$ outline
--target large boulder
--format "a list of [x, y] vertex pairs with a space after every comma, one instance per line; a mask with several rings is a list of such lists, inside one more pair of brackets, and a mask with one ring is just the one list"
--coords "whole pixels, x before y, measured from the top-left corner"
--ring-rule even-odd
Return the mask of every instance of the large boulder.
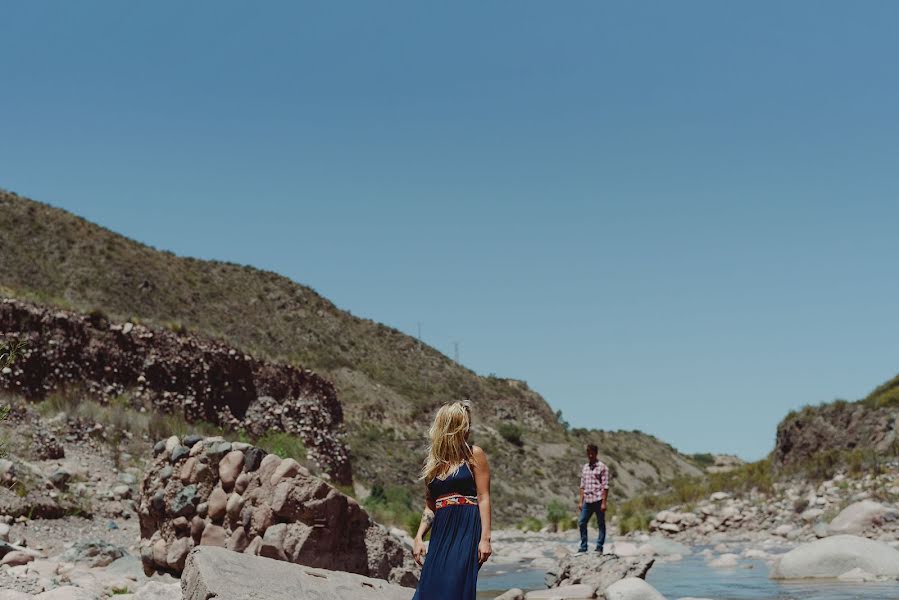
[[132, 600], [182, 600], [182, 593], [180, 583], [165, 583], [154, 581], [149, 581], [137, 590]]
[[559, 588], [563, 583], [569, 585], [584, 584], [592, 587], [597, 594], [602, 594], [610, 585], [624, 578], [644, 578], [654, 562], [653, 558], [646, 556], [622, 557], [611, 554], [592, 554], [580, 553], [564, 556], [556, 567], [546, 572], [545, 581], [548, 588]]
[[856, 568], [876, 576], [899, 577], [899, 552], [885, 543], [850, 535], [837, 535], [801, 545], [787, 553], [774, 564], [769, 577], [775, 579], [835, 578]]
[[525, 596], [525, 600], [549, 600], [553, 599], [560, 600], [573, 600], [590, 599], [594, 598], [595, 590], [592, 585], [584, 584], [577, 584], [573, 585], [568, 585], [542, 590], [538, 590], [527, 592]]
[[[401, 585], [415, 586], [419, 570], [403, 543], [370, 518], [357, 502], [323, 480], [316, 477], [293, 459], [282, 459], [272, 453], [260, 459], [261, 451], [247, 444], [231, 444], [218, 437], [191, 441], [191, 456], [180, 457], [174, 467], [184, 476], [163, 478], [159, 474], [171, 465], [165, 451], [157, 455], [141, 483], [139, 513], [141, 532], [141, 555], [146, 573], [159, 572], [181, 574], [188, 551], [195, 546], [214, 546], [320, 568], [343, 571], [385, 579]], [[174, 447], [187, 447], [187, 440], [174, 439]]]
[[665, 597], [652, 586], [640, 578], [629, 578], [622, 579], [613, 584], [606, 589], [605, 594], [606, 600], [666, 600]]
[[215, 547], [196, 547], [188, 556], [186, 566], [181, 578], [181, 586], [184, 600], [245, 600], [250, 597], [256, 600], [279, 600], [283, 598], [315, 598], [319, 600], [409, 600], [413, 594], [412, 589], [388, 583], [382, 580], [344, 572], [305, 567], [262, 557], [249, 555]]
[[899, 512], [895, 507], [885, 505], [869, 500], [865, 500], [851, 504], [841, 511], [831, 522], [828, 527], [828, 531], [832, 534], [860, 534], [869, 528], [882, 526], [884, 522], [893, 521], [899, 518]]

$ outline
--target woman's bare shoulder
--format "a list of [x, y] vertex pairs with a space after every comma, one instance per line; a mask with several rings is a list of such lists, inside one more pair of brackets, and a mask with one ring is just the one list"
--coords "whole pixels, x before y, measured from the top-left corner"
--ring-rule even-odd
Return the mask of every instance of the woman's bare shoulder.
[[472, 454], [475, 459], [486, 459], [487, 456], [484, 450], [480, 446], [474, 445], [472, 447]]

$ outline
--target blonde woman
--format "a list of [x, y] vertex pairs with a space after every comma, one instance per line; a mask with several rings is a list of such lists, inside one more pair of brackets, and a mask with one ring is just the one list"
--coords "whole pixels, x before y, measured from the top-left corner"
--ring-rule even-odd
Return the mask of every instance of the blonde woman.
[[[491, 531], [490, 478], [487, 456], [480, 447], [468, 445], [471, 423], [471, 411], [469, 401], [446, 404], [439, 409], [429, 432], [430, 444], [426, 461], [422, 470], [422, 478], [426, 483], [425, 509], [413, 546], [414, 559], [423, 567], [420, 580], [413, 600], [475, 600], [477, 577], [479, 569], [492, 553], [490, 538]], [[430, 543], [426, 557], [423, 537], [431, 529]]]

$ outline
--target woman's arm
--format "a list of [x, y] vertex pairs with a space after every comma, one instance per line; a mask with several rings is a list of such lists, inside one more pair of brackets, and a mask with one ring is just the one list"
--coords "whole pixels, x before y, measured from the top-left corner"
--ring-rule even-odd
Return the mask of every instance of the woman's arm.
[[418, 564], [422, 566], [425, 554], [424, 537], [430, 529], [434, 519], [434, 513], [436, 508], [434, 500], [431, 498], [426, 485], [425, 494], [425, 506], [423, 511], [419, 528], [413, 543], [413, 557]]
[[491, 540], [491, 515], [490, 492], [490, 474], [488, 461], [485, 452], [478, 446], [473, 446], [474, 472], [481, 523], [481, 536], [478, 549], [479, 564], [483, 564], [492, 553]]

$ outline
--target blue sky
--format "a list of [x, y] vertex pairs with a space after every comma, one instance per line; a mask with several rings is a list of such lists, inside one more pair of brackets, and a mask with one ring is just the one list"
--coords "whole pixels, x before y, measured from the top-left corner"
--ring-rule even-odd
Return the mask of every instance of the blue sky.
[[416, 3], [72, 2], [6, 3], [0, 10], [4, 28], [0, 67], [0, 186], [61, 207], [143, 242], [184, 255], [228, 260], [274, 270], [314, 288], [342, 308], [416, 334], [451, 357], [457, 340], [462, 362], [478, 372], [525, 379], [576, 426], [646, 430], [686, 452], [720, 451], [757, 459], [772, 449], [776, 424], [789, 409], [842, 397], [855, 400], [899, 370], [895, 225], [899, 219], [899, 38], [893, 34], [899, 8], [893, 2], [564, 2]]

